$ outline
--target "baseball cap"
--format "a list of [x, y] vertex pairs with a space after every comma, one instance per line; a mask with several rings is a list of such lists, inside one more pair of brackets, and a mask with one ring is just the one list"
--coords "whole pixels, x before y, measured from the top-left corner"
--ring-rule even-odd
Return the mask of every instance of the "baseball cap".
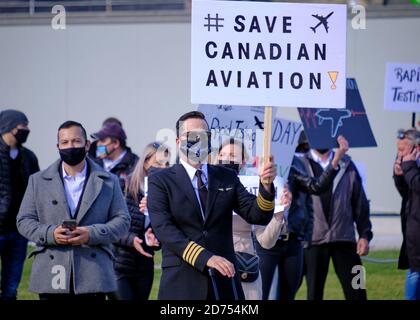
[[115, 123], [109, 123], [105, 125], [104, 125], [101, 130], [91, 135], [92, 138], [95, 139], [101, 140], [109, 137], [110, 138], [115, 138], [124, 141], [128, 138], [127, 137], [124, 130], [123, 129], [119, 124]]

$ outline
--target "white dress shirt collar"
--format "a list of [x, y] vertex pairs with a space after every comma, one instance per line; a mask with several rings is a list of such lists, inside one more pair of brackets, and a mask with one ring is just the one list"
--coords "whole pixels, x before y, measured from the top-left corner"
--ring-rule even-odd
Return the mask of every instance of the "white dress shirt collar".
[[63, 178], [68, 180], [71, 179], [76, 180], [78, 178], [85, 178], [87, 174], [87, 162], [85, 162], [85, 165], [81, 172], [78, 172], [75, 177], [73, 177], [66, 172], [64, 168], [64, 163], [62, 163], [62, 176]]
[[121, 162], [124, 157], [127, 153], [127, 150], [124, 150], [119, 157], [115, 160], [107, 159], [108, 158], [103, 159], [104, 169], [108, 172], [110, 171]]
[[[180, 159], [180, 162], [187, 172], [188, 175], [191, 181], [194, 179], [196, 172], [198, 169], [195, 168], [182, 159]], [[199, 170], [203, 171], [202, 172], [202, 179], [205, 184], [208, 179], [208, 168], [207, 164], [202, 164]]]
[[66, 172], [64, 168], [64, 164], [62, 164], [62, 174], [64, 185], [65, 194], [68, 206], [69, 206], [71, 217], [75, 218], [76, 213], [80, 198], [82, 196], [85, 183], [87, 176], [87, 164], [85, 161], [85, 165], [82, 171], [78, 173], [73, 177]]
[[331, 150], [330, 152], [327, 160], [326, 161], [322, 160], [318, 153], [311, 149], [310, 152], [313, 159], [316, 162], [325, 170], [328, 165], [329, 165], [333, 158], [333, 153]]
[[197, 170], [201, 170], [202, 172], [201, 178], [203, 183], [207, 186], [208, 184], [208, 168], [207, 164], [202, 164], [200, 168], [201, 169], [197, 169], [192, 166], [185, 161], [181, 159], [180, 158], [180, 163], [185, 169], [189, 177], [191, 182], [199, 204], [202, 218], [205, 220], [205, 213], [202, 206], [200, 199], [198, 185], [198, 180], [196, 174]]

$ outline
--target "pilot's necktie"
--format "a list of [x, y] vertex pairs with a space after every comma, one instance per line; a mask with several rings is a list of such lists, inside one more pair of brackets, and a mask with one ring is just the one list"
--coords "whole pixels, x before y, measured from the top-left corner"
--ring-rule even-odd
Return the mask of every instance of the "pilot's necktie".
[[200, 201], [203, 212], [204, 217], [206, 213], [206, 208], [208, 191], [206, 186], [203, 182], [202, 177], [202, 172], [201, 170], [197, 170], [195, 175], [197, 176], [197, 184]]

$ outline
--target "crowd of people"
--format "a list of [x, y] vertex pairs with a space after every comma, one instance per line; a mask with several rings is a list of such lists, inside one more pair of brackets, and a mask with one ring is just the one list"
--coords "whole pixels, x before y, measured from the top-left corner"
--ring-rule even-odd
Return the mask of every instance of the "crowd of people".
[[[29, 241], [36, 245], [29, 253], [33, 260], [29, 290], [38, 294], [41, 300], [106, 300], [146, 300], [150, 298], [154, 277], [156, 251], [161, 250], [162, 259], [158, 299], [244, 300], [292, 300], [306, 278], [308, 300], [322, 300], [330, 262], [332, 262], [347, 300], [367, 300], [367, 294], [364, 285], [355, 286], [353, 267], [362, 265], [361, 257], [369, 254], [369, 243], [373, 237], [369, 205], [357, 168], [347, 153], [349, 146], [345, 137], [338, 137], [338, 149], [311, 149], [307, 137], [302, 132], [286, 185], [277, 199], [280, 210], [275, 210], [275, 192], [276, 166], [273, 157], [257, 162], [260, 182], [257, 196], [249, 193], [238, 178], [250, 160], [242, 141], [231, 137], [218, 146], [215, 161], [209, 161], [211, 133], [204, 115], [196, 111], [185, 113], [176, 122], [176, 151], [158, 141], [149, 143], [139, 157], [127, 145], [127, 137], [121, 122], [115, 118], [105, 119], [100, 130], [89, 137], [82, 124], [74, 121], [66, 121], [57, 128], [57, 146], [59, 159], [41, 172], [35, 154], [24, 146], [30, 132], [26, 115], [18, 110], [0, 111], [0, 213], [1, 299], [16, 299]], [[420, 238], [419, 234], [420, 176], [420, 135], [416, 129], [398, 132], [397, 155], [393, 171], [395, 184], [402, 198], [401, 220], [404, 239], [401, 250], [399, 268], [408, 270], [406, 284], [406, 299], [420, 300]], [[173, 152], [178, 157], [175, 164], [169, 162]]]

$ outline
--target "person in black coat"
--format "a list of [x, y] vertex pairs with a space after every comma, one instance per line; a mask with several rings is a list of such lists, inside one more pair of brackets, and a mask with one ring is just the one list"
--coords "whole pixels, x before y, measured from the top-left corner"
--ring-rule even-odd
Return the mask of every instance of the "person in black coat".
[[261, 180], [258, 197], [250, 194], [240, 182], [234, 170], [217, 166], [208, 165], [207, 161], [210, 147], [209, 128], [204, 116], [201, 112], [194, 111], [181, 116], [176, 123], [177, 135], [176, 143], [179, 151], [180, 163], [151, 175], [149, 180], [148, 207], [153, 229], [162, 245], [162, 273], [158, 298], [162, 299], [193, 300], [244, 299], [238, 273], [234, 271], [236, 262], [232, 234], [232, 211], [236, 212], [249, 223], [258, 224], [267, 224], [272, 218], [274, 207], [274, 186], [272, 182], [277, 174], [271, 158], [260, 170]]
[[40, 170], [37, 158], [32, 151], [22, 146], [26, 141], [29, 134], [28, 121], [27, 117], [22, 112], [15, 110], [5, 110], [0, 113], [0, 245], [1, 269], [2, 273], [1, 278], [1, 288], [0, 299], [16, 299], [18, 286], [21, 278], [27, 247], [27, 240], [17, 232], [16, 221], [16, 217], [26, 189], [30, 175]]
[[406, 218], [405, 231], [406, 249], [409, 268], [406, 281], [406, 299], [411, 300], [420, 300], [420, 214], [420, 133], [416, 130], [415, 135], [414, 145], [409, 153], [403, 154], [401, 168], [403, 172], [404, 179], [408, 189], [408, 193], [406, 209]]
[[[335, 271], [340, 281], [346, 300], [367, 300], [367, 295], [363, 280], [355, 284], [354, 266], [358, 266], [359, 274], [362, 275], [362, 262], [360, 257], [369, 254], [369, 243], [373, 237], [372, 226], [370, 219], [370, 211], [369, 202], [364, 191], [362, 180], [355, 165], [349, 156], [345, 155], [340, 162], [340, 169], [327, 191], [318, 196], [312, 196], [314, 219], [314, 225], [311, 243], [305, 250], [306, 278], [308, 300], [322, 300], [330, 262], [332, 260]], [[332, 150], [311, 150], [303, 159], [306, 167], [311, 176], [320, 177], [325, 170], [326, 165], [330, 163], [335, 154]]]
[[398, 262], [398, 269], [404, 270], [408, 270], [409, 266], [407, 254], [406, 249], [406, 237], [405, 233], [406, 229], [407, 212], [408, 198], [409, 192], [407, 183], [405, 181], [403, 172], [401, 167], [403, 155], [408, 154], [413, 148], [415, 143], [415, 139], [416, 129], [410, 129], [408, 130], [401, 130], [398, 132], [397, 151], [398, 151], [395, 163], [394, 162], [393, 175], [394, 185], [402, 198], [400, 214], [401, 218], [401, 228], [403, 237], [403, 241], [401, 247]]
[[168, 166], [167, 156], [169, 156], [167, 147], [160, 143], [156, 142], [147, 145], [133, 172], [129, 177], [126, 192], [126, 200], [128, 209], [131, 216], [131, 223], [129, 233], [118, 243], [114, 244], [116, 261], [115, 261], [118, 289], [114, 296], [120, 300], [147, 300], [150, 294], [153, 282], [154, 274], [154, 260], [153, 258], [155, 251], [160, 249], [160, 244], [154, 235], [150, 225], [150, 220], [145, 209], [147, 203], [145, 193], [145, 185], [144, 178], [160, 168], [164, 168]]
[[279, 274], [276, 293], [277, 300], [293, 300], [301, 283], [304, 265], [304, 243], [306, 247], [311, 243], [313, 224], [313, 211], [311, 195], [324, 193], [332, 183], [338, 171], [338, 166], [339, 162], [348, 149], [348, 142], [341, 136], [338, 141], [340, 147], [336, 153], [334, 158], [319, 178], [311, 177], [302, 161], [296, 156], [294, 157], [287, 182], [292, 196], [292, 202], [287, 214], [282, 223], [276, 224], [276, 231], [267, 236], [266, 232], [261, 232], [257, 233], [257, 252], [261, 259], [261, 271], [263, 282], [263, 300], [267, 300], [269, 297], [273, 276], [276, 268], [278, 267]]

